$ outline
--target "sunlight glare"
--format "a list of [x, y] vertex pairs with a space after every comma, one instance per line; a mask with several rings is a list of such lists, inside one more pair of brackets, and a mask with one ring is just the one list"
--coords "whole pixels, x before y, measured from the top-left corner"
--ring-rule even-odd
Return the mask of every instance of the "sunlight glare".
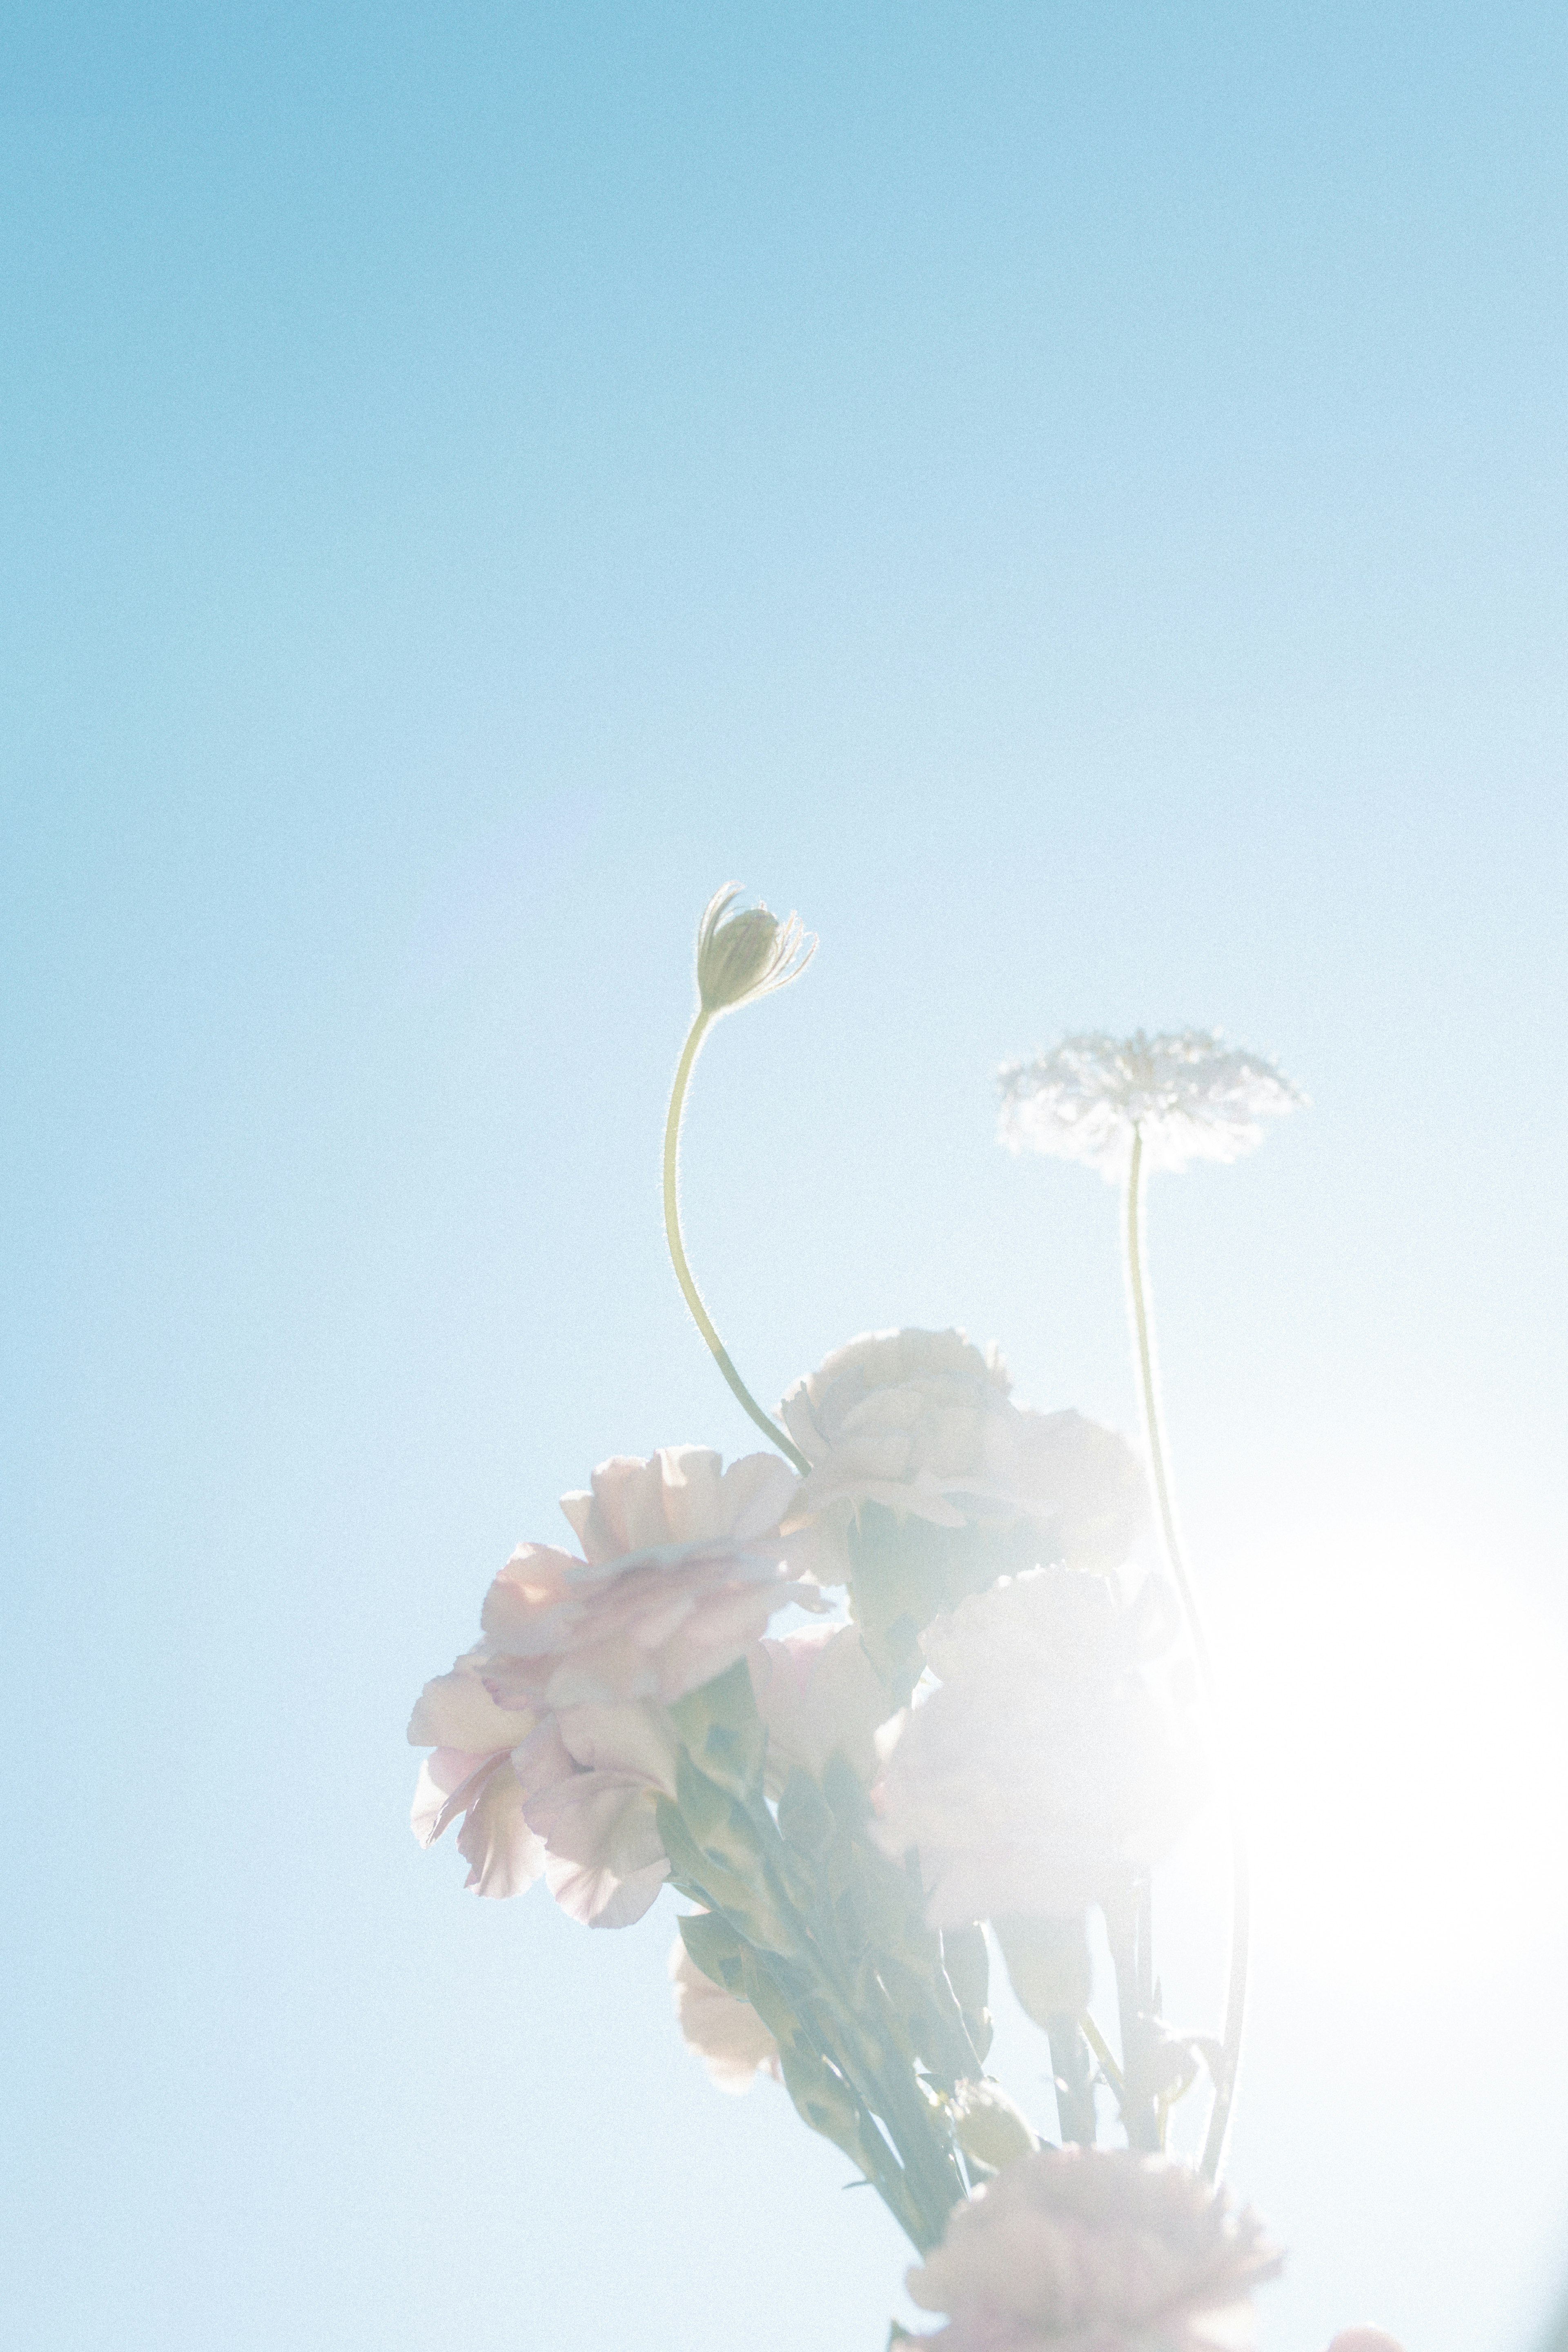
[[1229, 1588], [1222, 1612], [1226, 1674], [1237, 1735], [1239, 1777], [1249, 1817], [1261, 1923], [1318, 1976], [1421, 1989], [1489, 1974], [1504, 1950], [1538, 1943], [1565, 1924], [1562, 1855], [1568, 1842], [1568, 1748], [1562, 1696], [1568, 1664], [1563, 1639], [1510, 1575], [1459, 1553], [1434, 1534], [1370, 1522], [1276, 1536]]

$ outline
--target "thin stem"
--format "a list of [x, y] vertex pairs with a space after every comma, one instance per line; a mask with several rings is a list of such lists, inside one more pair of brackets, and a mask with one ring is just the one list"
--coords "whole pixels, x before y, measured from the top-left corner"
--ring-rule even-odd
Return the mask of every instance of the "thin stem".
[[1092, 2017], [1086, 2011], [1079, 2021], [1080, 2029], [1110, 2087], [1120, 2099], [1124, 2087], [1124, 2078], [1113, 2054]]
[[1121, 2032], [1123, 2083], [1119, 2099], [1129, 2146], [1148, 2154], [1158, 2151], [1159, 2140], [1154, 2102], [1148, 2082], [1149, 2015], [1142, 1995], [1145, 1970], [1142, 1952], [1143, 1909], [1139, 1890], [1130, 1885], [1107, 1899], [1104, 1906], [1116, 1979]]
[[1093, 2078], [1089, 2060], [1089, 2048], [1077, 2016], [1065, 2012], [1047, 2016], [1046, 2022], [1058, 2113], [1059, 2128], [1064, 2141], [1092, 2147], [1097, 2137]]
[[686, 1097], [696, 1057], [715, 1014], [704, 1007], [698, 1012], [685, 1044], [676, 1073], [666, 1124], [663, 1157], [663, 1202], [666, 1236], [676, 1276], [689, 1308], [722, 1375], [745, 1412], [804, 1475], [809, 1472], [810, 1464], [778, 1425], [755, 1401], [741, 1379], [708, 1313], [689, 1268], [680, 1233], [679, 1200], [679, 1145]]
[[[1149, 1455], [1164, 1549], [1181, 1600], [1205, 1695], [1218, 1740], [1225, 1742], [1225, 1725], [1211, 1655], [1181, 1546], [1168, 1471], [1144, 1257], [1142, 1136], [1135, 1125], [1127, 1181], [1125, 1237], [1129, 1293]], [[1239, 1803], [1233, 1785], [1227, 1789], [1232, 1845], [1232, 1901], [1229, 1958], [1222, 2060], [1202, 2158], [1203, 2172], [1212, 2181], [1218, 2178], [1233, 2107], [1242, 2045], [1249, 1966], [1250, 1929], [1250, 1870]]]

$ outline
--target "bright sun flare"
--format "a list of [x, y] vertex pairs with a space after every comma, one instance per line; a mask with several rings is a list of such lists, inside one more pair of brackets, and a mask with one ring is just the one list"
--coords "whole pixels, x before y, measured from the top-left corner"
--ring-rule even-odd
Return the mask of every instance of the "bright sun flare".
[[1566, 1916], [1561, 1858], [1568, 1843], [1568, 1741], [1562, 1695], [1568, 1681], [1568, 1649], [1514, 1580], [1408, 1528], [1366, 1523], [1272, 1538], [1249, 1573], [1228, 1583], [1218, 1619], [1250, 1822], [1260, 1910], [1324, 1975], [1423, 1985], [1486, 1973], [1503, 1941], [1516, 1950], [1560, 1929]]

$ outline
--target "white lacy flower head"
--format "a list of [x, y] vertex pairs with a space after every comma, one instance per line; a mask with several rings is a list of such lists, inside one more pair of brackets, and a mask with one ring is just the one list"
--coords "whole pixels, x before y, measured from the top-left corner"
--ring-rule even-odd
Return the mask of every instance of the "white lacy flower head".
[[1176, 1620], [1164, 1588], [1151, 1581], [1130, 1609], [1101, 1577], [1048, 1567], [1004, 1580], [933, 1622], [921, 1646], [941, 1684], [910, 1711], [890, 1743], [885, 1771], [873, 1793], [879, 1842], [894, 1858], [917, 1849], [930, 1923], [943, 1928], [1012, 1915], [1064, 1918], [1101, 1899], [1133, 1870], [1152, 1866], [1169, 1851], [1197, 1801], [1203, 1782], [1197, 1753], [1141, 1668], [1170, 1642]]
[[1257, 2340], [1251, 2291], [1282, 2266], [1256, 2217], [1182, 2166], [1131, 2150], [1045, 2149], [1014, 2162], [952, 2214], [942, 2245], [908, 2276], [909, 2293], [921, 2309], [948, 2314], [950, 2325], [925, 2340], [952, 2352], [1247, 2352]]
[[425, 1688], [408, 1727], [412, 1744], [435, 1748], [419, 1774], [412, 1826], [426, 1845], [460, 1818], [459, 1850], [470, 1864], [468, 1885], [482, 1895], [510, 1896], [543, 1876], [559, 1903], [585, 1925], [626, 1926], [648, 1909], [669, 1870], [655, 1822], [658, 1797], [674, 1797], [678, 1745], [667, 1706], [732, 1665], [761, 1638], [772, 1615], [793, 1601], [820, 1607], [813, 1590], [788, 1582], [776, 1528], [799, 1483], [778, 1456], [756, 1454], [724, 1467], [710, 1449], [675, 1446], [647, 1459], [616, 1458], [595, 1472], [590, 1491], [563, 1496], [562, 1506], [584, 1547], [582, 1559], [544, 1546], [522, 1546], [495, 1580], [481, 1613], [485, 1640]]
[[1305, 1104], [1307, 1098], [1271, 1062], [1247, 1050], [1227, 1046], [1218, 1032], [1192, 1031], [1148, 1036], [1141, 1031], [1123, 1040], [1095, 1032], [1067, 1037], [1050, 1053], [1002, 1066], [997, 1077], [1002, 1100], [997, 1138], [1008, 1150], [1085, 1160], [1115, 1182], [1128, 1171], [1134, 1133], [1142, 1135], [1144, 1167], [1179, 1171], [1194, 1158], [1229, 1162], [1256, 1148], [1263, 1138], [1262, 1120]]
[[812, 1466], [794, 1502], [786, 1528], [808, 1531], [815, 1544], [796, 1555], [824, 1582], [844, 1581], [848, 1573], [847, 1535], [857, 1508], [869, 1501], [946, 1528], [1026, 1520], [1038, 1526], [1050, 1556], [1108, 1565], [1122, 1559], [1146, 1508], [1143, 1473], [1125, 1441], [1075, 1412], [1043, 1413], [1013, 1403], [1007, 1370], [994, 1348], [983, 1352], [960, 1331], [902, 1329], [864, 1335], [830, 1353], [818, 1370], [793, 1385], [780, 1409], [790, 1436]]
[[715, 1985], [697, 1968], [679, 1934], [669, 1954], [668, 1966], [678, 2024], [688, 2049], [702, 2061], [715, 2086], [734, 2095], [752, 2088], [760, 2073], [783, 2080], [776, 2041], [749, 2002]]

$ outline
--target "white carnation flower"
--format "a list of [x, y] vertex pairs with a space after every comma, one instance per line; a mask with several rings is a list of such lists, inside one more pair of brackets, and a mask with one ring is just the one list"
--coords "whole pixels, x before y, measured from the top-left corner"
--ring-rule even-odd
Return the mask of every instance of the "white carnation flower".
[[925, 2341], [952, 2352], [1246, 2352], [1256, 2341], [1251, 2290], [1280, 2270], [1280, 2259], [1256, 2217], [1181, 2166], [1129, 2150], [1045, 2149], [1014, 2162], [951, 2215], [943, 2242], [907, 2278], [910, 2296], [922, 2309], [948, 2314], [950, 2324]]
[[1079, 1570], [1054, 1568], [1031, 1570], [968, 1599], [929, 1628], [921, 1646], [941, 1684], [905, 1717], [874, 1795], [879, 1843], [894, 1858], [917, 1849], [930, 1923], [942, 1928], [1001, 1916], [1069, 1917], [1169, 1852], [1202, 1792], [1200, 1759], [1143, 1671], [1143, 1662], [1168, 1645], [1174, 1620], [1162, 1587], [1148, 1584], [1132, 1608], [1121, 1605], [1107, 1580]]
[[1305, 1104], [1307, 1098], [1270, 1061], [1245, 1049], [1227, 1046], [1218, 1032], [1191, 1031], [1150, 1036], [1140, 1031], [1123, 1040], [1095, 1032], [1068, 1037], [1049, 1053], [1002, 1066], [996, 1076], [1002, 1099], [997, 1138], [1008, 1150], [1083, 1160], [1114, 1181], [1125, 1175], [1135, 1133], [1142, 1137], [1144, 1166], [1178, 1171], [1196, 1158], [1228, 1162], [1255, 1149], [1263, 1139], [1262, 1120]]
[[994, 1347], [983, 1352], [956, 1329], [937, 1332], [910, 1328], [862, 1335], [836, 1350], [788, 1391], [780, 1411], [791, 1438], [811, 1467], [794, 1497], [785, 1530], [809, 1530], [815, 1544], [796, 1544], [791, 1558], [829, 1584], [847, 1578], [847, 1536], [858, 1510], [869, 1502], [948, 1529], [1026, 1521], [1039, 1528], [1051, 1554], [1090, 1565], [1121, 1560], [1146, 1509], [1142, 1472], [1124, 1440], [1072, 1411], [1043, 1413], [1012, 1402], [1008, 1371]]

